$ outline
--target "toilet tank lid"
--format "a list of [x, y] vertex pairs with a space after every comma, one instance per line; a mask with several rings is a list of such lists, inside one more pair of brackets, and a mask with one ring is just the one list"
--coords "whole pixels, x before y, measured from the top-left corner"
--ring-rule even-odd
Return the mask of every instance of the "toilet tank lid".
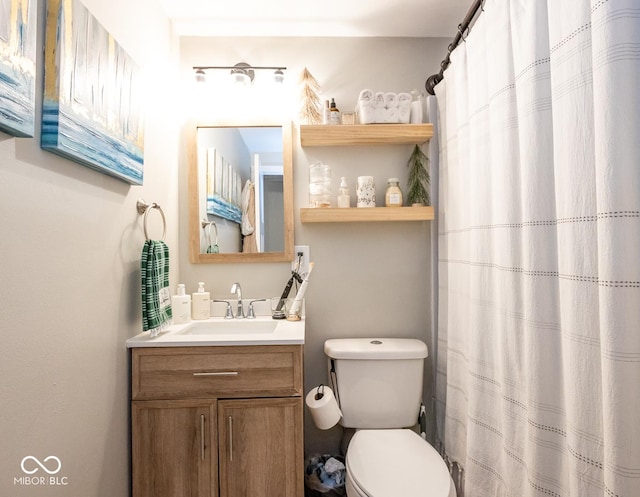
[[370, 359], [383, 360], [406, 359], [423, 359], [427, 357], [428, 351], [426, 344], [420, 340], [404, 338], [351, 338], [349, 339], [332, 339], [325, 341], [324, 348], [325, 354], [332, 359], [342, 359], [365, 360]]

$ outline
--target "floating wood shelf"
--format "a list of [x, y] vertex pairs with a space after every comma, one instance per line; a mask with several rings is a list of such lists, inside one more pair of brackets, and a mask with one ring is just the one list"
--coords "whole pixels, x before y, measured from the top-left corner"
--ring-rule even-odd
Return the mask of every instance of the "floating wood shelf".
[[383, 145], [394, 144], [422, 144], [428, 141], [433, 135], [433, 124], [369, 124], [367, 125], [300, 125], [300, 139], [302, 147], [323, 146]]
[[435, 216], [433, 206], [419, 206], [417, 207], [387, 207], [365, 208], [302, 208], [300, 211], [302, 223], [325, 223], [348, 222], [377, 222], [400, 221], [424, 221], [433, 220]]

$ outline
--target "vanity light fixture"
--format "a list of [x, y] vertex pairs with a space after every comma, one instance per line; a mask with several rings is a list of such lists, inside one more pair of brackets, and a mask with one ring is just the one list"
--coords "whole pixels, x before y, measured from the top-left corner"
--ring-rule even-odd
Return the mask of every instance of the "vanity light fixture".
[[240, 62], [232, 66], [194, 66], [195, 78], [197, 82], [202, 83], [206, 82], [206, 71], [211, 70], [230, 70], [230, 74], [233, 82], [237, 84], [248, 85], [253, 82], [256, 70], [274, 70], [273, 78], [276, 83], [283, 83], [284, 79], [284, 72], [287, 68], [283, 66], [252, 66], [244, 62]]
[[248, 63], [240, 62], [235, 65], [231, 70], [231, 76], [234, 83], [247, 86], [253, 82], [255, 74], [254, 71]]
[[282, 84], [284, 81], [284, 74], [282, 70], [281, 69], [277, 69], [274, 73], [274, 81], [279, 84]]
[[205, 72], [201, 69], [197, 69], [195, 72], [195, 76], [196, 82], [201, 83], [207, 82], [206, 81], [206, 76]]

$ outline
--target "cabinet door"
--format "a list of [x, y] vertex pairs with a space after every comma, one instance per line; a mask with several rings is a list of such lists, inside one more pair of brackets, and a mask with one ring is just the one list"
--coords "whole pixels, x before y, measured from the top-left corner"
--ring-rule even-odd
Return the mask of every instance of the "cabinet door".
[[217, 446], [214, 441], [214, 433], [216, 429], [216, 416], [215, 401], [137, 401], [132, 403], [132, 463], [133, 497], [217, 497]]
[[300, 497], [304, 495], [303, 472], [303, 451], [302, 398], [288, 398], [224, 400], [218, 402], [219, 462], [220, 497]]

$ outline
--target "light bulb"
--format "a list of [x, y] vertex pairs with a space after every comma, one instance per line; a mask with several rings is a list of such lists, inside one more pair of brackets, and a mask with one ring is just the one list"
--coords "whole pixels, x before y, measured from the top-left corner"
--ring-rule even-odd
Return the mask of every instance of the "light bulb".
[[197, 83], [205, 83], [206, 81], [206, 76], [205, 72], [201, 69], [197, 69], [195, 73], [195, 78]]

